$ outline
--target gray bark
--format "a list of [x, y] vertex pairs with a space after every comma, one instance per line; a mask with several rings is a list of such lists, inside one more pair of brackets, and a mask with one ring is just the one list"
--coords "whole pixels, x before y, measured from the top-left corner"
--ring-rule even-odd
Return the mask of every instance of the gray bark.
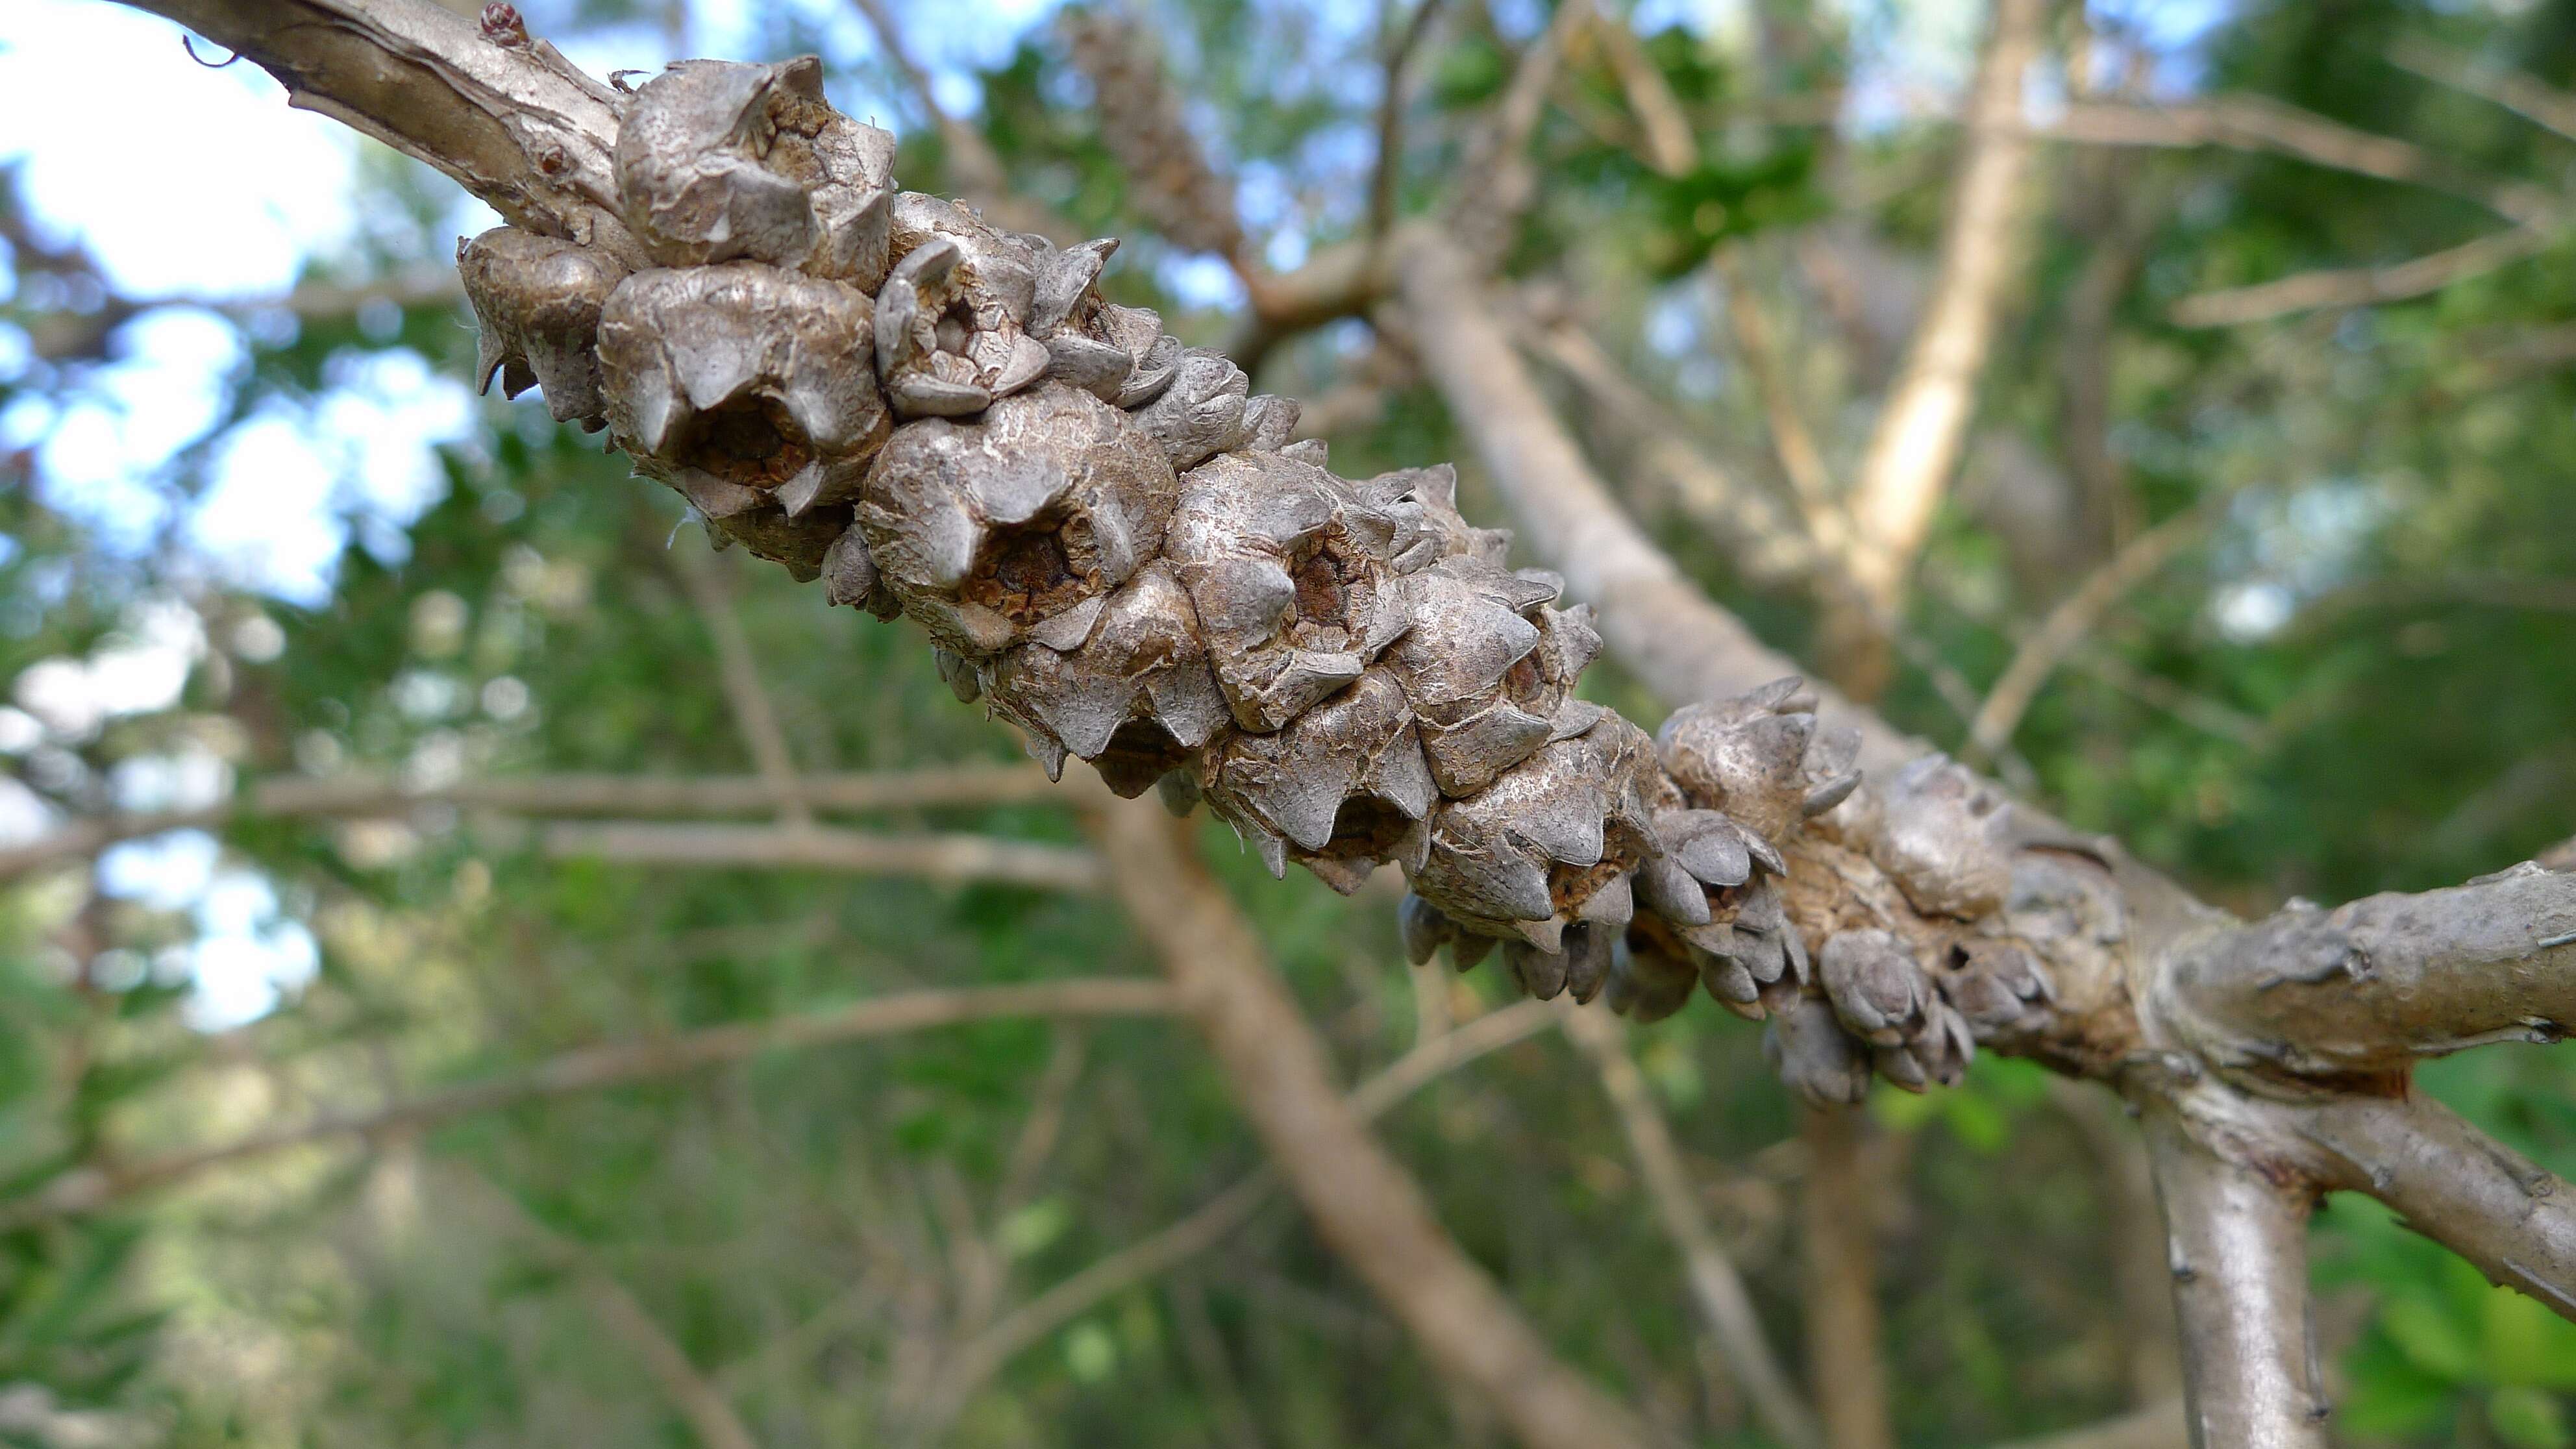
[[2296, 1183], [2284, 1185], [2245, 1163], [2227, 1160], [2187, 1135], [2170, 1114], [2159, 1110], [2147, 1123], [2165, 1219], [2186, 1378], [2186, 1415], [2195, 1449], [2325, 1449], [2328, 1406], [2317, 1378], [2303, 1239], [2314, 1195]]

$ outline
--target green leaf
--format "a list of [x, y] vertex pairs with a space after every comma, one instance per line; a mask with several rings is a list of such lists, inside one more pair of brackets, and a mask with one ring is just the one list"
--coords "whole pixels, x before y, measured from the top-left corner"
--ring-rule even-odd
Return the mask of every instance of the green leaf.
[[1942, 1105], [1930, 1093], [1910, 1093], [1881, 1082], [1874, 1087], [1869, 1100], [1869, 1110], [1882, 1126], [1893, 1133], [1916, 1133], [1942, 1112]]
[[2481, 1305], [2481, 1332], [2486, 1382], [2538, 1389], [2576, 1390], [2576, 1324], [2559, 1317], [2543, 1304], [2509, 1288], [2490, 1287]]
[[2482, 1377], [2479, 1350], [2468, 1329], [2439, 1301], [2416, 1293], [2394, 1299], [2381, 1310], [2380, 1325], [2413, 1365], [2457, 1383], [2479, 1382]]
[[1108, 1378], [1117, 1368], [1118, 1346], [1110, 1331], [1097, 1322], [1084, 1321], [1065, 1332], [1062, 1350], [1067, 1368], [1079, 1382], [1096, 1385]]
[[2515, 1449], [2565, 1449], [2576, 1441], [2570, 1430], [2563, 1402], [2534, 1388], [2509, 1387], [2496, 1390], [2487, 1400], [2487, 1418], [2497, 1437]]
[[1050, 1198], [1029, 1205], [1009, 1215], [1000, 1225], [998, 1234], [1001, 1244], [1009, 1256], [1015, 1259], [1027, 1257], [1042, 1250], [1060, 1238], [1071, 1222], [1071, 1215], [1061, 1198]]
[[2348, 1433], [2370, 1438], [2411, 1438], [2428, 1435], [2453, 1417], [2460, 1397], [2450, 1381], [2422, 1370], [2382, 1332], [2365, 1335], [2345, 1362], [2351, 1387], [2337, 1409], [2337, 1417]]
[[2008, 1113], [1990, 1097], [1972, 1088], [1964, 1088], [1940, 1094], [1944, 1119], [1952, 1134], [1971, 1149], [1985, 1155], [1992, 1155], [2002, 1150], [2011, 1140], [2011, 1126]]

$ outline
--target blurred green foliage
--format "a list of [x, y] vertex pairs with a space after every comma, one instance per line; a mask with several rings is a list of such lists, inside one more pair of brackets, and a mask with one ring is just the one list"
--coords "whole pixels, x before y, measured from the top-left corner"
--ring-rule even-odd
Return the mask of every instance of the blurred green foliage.
[[[2213, 539], [2134, 593], [2042, 695], [2014, 744], [2040, 795], [2233, 905], [2426, 886], [2501, 866], [2576, 829], [2576, 284], [2567, 245], [2413, 302], [2207, 331], [2173, 325], [2172, 304], [2203, 289], [2426, 254], [2498, 224], [2456, 199], [2249, 153], [2049, 151], [2033, 248], [1982, 408], [1981, 439], [1924, 567], [1908, 630], [1974, 687], [2116, 538], [2232, 489]], [[1182, 1028], [1151, 1021], [1064, 1028], [1005, 1021], [756, 1060], [263, 1159], [91, 1217], [0, 1233], [0, 1444], [334, 1445], [687, 1444], [668, 1391], [597, 1318], [583, 1274], [620, 1282], [766, 1445], [894, 1442], [917, 1432], [942, 1364], [1010, 1307], [1191, 1212], [1259, 1162], [1223, 1087]], [[1104, 903], [1000, 886], [944, 887], [787, 871], [642, 869], [546, 858], [505, 821], [427, 810], [398, 826], [241, 820], [219, 843], [315, 941], [320, 971], [272, 1014], [220, 1035], [190, 1025], [187, 911], [100, 893], [80, 861], [0, 893], [0, 1203], [79, 1170], [497, 1076], [576, 1047], [791, 1016], [898, 989], [1148, 970], [1128, 925]], [[83, 812], [131, 762], [210, 756], [237, 782], [283, 774], [734, 773], [751, 768], [670, 549], [702, 547], [670, 498], [534, 407], [492, 400], [397, 547], [351, 546], [326, 601], [302, 608], [210, 581], [177, 533], [120, 553], [46, 493], [31, 454], [0, 459], [0, 675], [97, 654], [175, 600], [209, 641], [172, 706], [14, 745], [4, 762], [26, 793]], [[1837, 460], [1855, 453], [1940, 216], [1955, 130], [1914, 116], [1835, 131], [1764, 121], [1761, 106], [1888, 67], [1912, 8], [1760, 6], [1744, 27], [1654, 29], [1643, 45], [1698, 128], [1700, 169], [1666, 181], [1631, 155], [1616, 75], [1581, 55], [1534, 139], [1543, 196], [1514, 252], [1729, 468], [1770, 483], [1759, 404], [1731, 359], [1707, 259], [1735, 247], [1782, 324], [1802, 399]], [[2127, 1403], [2104, 1164], [2034, 1067], [1984, 1059], [1961, 1091], [1875, 1104], [1898, 1172], [1881, 1220], [1899, 1424], [1908, 1445], [1971, 1444], [2087, 1422]], [[962, 1445], [1204, 1444], [1441, 1445], [1491, 1441], [1290, 1209], [1275, 1205], [1210, 1254], [1092, 1303], [971, 1396], [944, 1441]], [[1685, 1443], [1761, 1443], [1698, 1347], [1680, 1275], [1582, 1059], [1540, 1037], [1432, 1085], [1382, 1124], [1457, 1236], [1570, 1358]], [[2253, 92], [2423, 147], [2446, 165], [2558, 188], [2570, 179], [2570, 141], [2386, 63], [2400, 37], [2461, 46], [2557, 85], [2576, 81], [2576, 4], [2253, 3], [2182, 37], [2155, 6], [2061, 13], [2054, 34], [2159, 96]], [[2320, 1324], [2356, 1444], [2569, 1444], [2576, 1328], [2498, 1289], [2365, 1203], [2338, 1201], [2317, 1227]], [[1363, 216], [1383, 27], [1367, 7], [1163, 0], [1146, 7], [1275, 255], [1347, 238]], [[729, 555], [719, 560], [801, 769], [847, 771], [1014, 758], [1009, 734], [953, 703], [916, 636], [860, 619]], [[1748, 1028], [1703, 1006], [1635, 1040], [1777, 1342], [1794, 1342], [1794, 1123]], [[1028, 193], [1084, 229], [1129, 238], [1110, 286], [1203, 342], [1231, 324], [1227, 289], [1146, 231], [1052, 33], [1041, 25], [981, 79], [982, 124]], [[1210, 850], [1353, 1080], [1404, 1050], [1425, 997], [1398, 964], [1387, 898], [1348, 903], [1209, 840]], [[153, 482], [183, 504], [209, 485], [224, 431], [272, 404], [328, 398], [350, 359], [405, 348], [456, 379], [473, 352], [453, 307], [426, 305], [383, 327], [328, 319], [252, 339], [214, 426]], [[1400, 195], [1417, 212], [1439, 201], [1544, 7], [1459, 0], [1422, 65]], [[2567, 1048], [2476, 1052], [2426, 1069], [2423, 1085], [2560, 1173], [2576, 1172], [2576, 1060]], [[1629, 462], [1634, 445], [1569, 393], [1569, 413], [1667, 545], [1721, 598], [1794, 649], [1812, 623], [1804, 600], [1756, 595]], [[809, 7], [750, 6], [766, 55], [820, 45], [842, 85], [901, 118], [907, 180], [941, 181], [939, 142], [882, 64]], [[331, 263], [354, 276], [446, 249], [444, 183], [391, 162], [369, 168], [370, 250]], [[1334, 438], [1344, 473], [1460, 454], [1434, 397], [1398, 385], [1377, 421]], [[892, 813], [862, 823], [1078, 843], [1069, 815], [1048, 804]], [[1370, 343], [1351, 321], [1274, 355], [1272, 390], [1319, 393]], [[635, 35], [663, 6], [535, 5], [541, 32]], [[1936, 678], [1910, 668], [1888, 711], [1945, 745], [1963, 731]], [[92, 364], [33, 360], [0, 377], [0, 405], [78, 396]], [[1487, 974], [1420, 984], [1461, 1015], [1497, 1005]], [[2069, 398], [2098, 380], [2110, 426], [2089, 441]], [[0, 333], [35, 321], [23, 250]], [[2088, 493], [2077, 453], [2098, 445], [2113, 483]], [[2086, 278], [2108, 269], [2117, 302], [2085, 314]], [[1594, 692], [1652, 717], [1608, 668]], [[1860, 281], [1839, 295], [1806, 248]]]

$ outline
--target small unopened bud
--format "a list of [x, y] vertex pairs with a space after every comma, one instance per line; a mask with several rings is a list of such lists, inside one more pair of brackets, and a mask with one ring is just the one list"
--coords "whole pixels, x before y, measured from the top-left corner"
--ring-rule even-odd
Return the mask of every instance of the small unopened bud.
[[523, 18], [515, 6], [507, 3], [492, 3], [484, 5], [480, 17], [480, 33], [486, 41], [505, 48], [525, 47], [529, 42], [530, 37]]
[[1839, 1018], [1856, 1034], [1882, 1047], [1899, 1045], [1923, 1028], [1931, 1001], [1919, 967], [1899, 939], [1883, 930], [1843, 931], [1827, 940], [1818, 956], [1819, 979]]

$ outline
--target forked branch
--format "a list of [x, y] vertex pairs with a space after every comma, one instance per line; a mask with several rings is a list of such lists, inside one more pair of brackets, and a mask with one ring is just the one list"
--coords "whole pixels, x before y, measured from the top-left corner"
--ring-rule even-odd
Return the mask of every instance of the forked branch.
[[2196, 1449], [2326, 1449], [2328, 1406], [2319, 1377], [2305, 1263], [2305, 1229], [2315, 1192], [2302, 1183], [2274, 1181], [2250, 1165], [2223, 1158], [2186, 1132], [2173, 1112], [2159, 1108], [2146, 1119], [2159, 1197], [2164, 1212], [2187, 1385], [2187, 1412]]

